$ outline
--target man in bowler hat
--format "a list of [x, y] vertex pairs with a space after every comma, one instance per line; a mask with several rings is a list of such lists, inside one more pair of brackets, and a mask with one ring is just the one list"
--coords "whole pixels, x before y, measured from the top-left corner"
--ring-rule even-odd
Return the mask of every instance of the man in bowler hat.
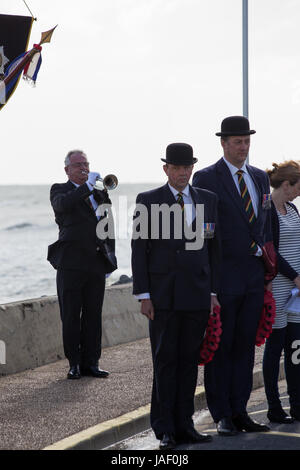
[[250, 143], [250, 135], [257, 131], [250, 130], [248, 118], [241, 116], [231, 116], [224, 119], [221, 126], [221, 132], [216, 133], [221, 139], [224, 156], [214, 164], [195, 173], [192, 186], [205, 188], [214, 192], [219, 196], [219, 214], [222, 243], [222, 257], [220, 283], [218, 297], [221, 307], [222, 334], [220, 344], [212, 362], [205, 366], [205, 385], [208, 407], [217, 426], [218, 433], [227, 436], [235, 435], [238, 431], [257, 432], [270, 430], [267, 426], [253, 421], [247, 413], [246, 409], [252, 388], [252, 378], [254, 362], [256, 333], [263, 305], [264, 293], [264, 266], [262, 256], [262, 248], [265, 242], [271, 239], [269, 232], [270, 213], [269, 207], [264, 201], [269, 200], [270, 190], [267, 174], [261, 170], [246, 164]]
[[[198, 365], [200, 348], [210, 312], [218, 303], [216, 296], [211, 294], [217, 292], [217, 273], [219, 253], [219, 242], [217, 214], [217, 196], [209, 191], [190, 187], [189, 182], [196, 159], [191, 146], [184, 143], [172, 143], [167, 148], [163, 168], [169, 181], [164, 186], [138, 194], [134, 223], [136, 223], [132, 241], [133, 294], [141, 301], [141, 313], [149, 319], [150, 337], [153, 361], [153, 383], [151, 407], [151, 425], [157, 438], [160, 442], [160, 449], [170, 449], [182, 442], [197, 443], [211, 441], [211, 436], [199, 433], [195, 430], [192, 418], [194, 411], [194, 395], [197, 381]], [[204, 216], [200, 226], [210, 229], [202, 236], [202, 246], [190, 244], [188, 249], [187, 240], [182, 226], [186, 224], [194, 230], [198, 221], [197, 208], [204, 204]], [[154, 207], [169, 208], [170, 233], [164, 237], [163, 230], [166, 214], [163, 210], [155, 221]], [[141, 235], [143, 222], [148, 230]], [[140, 218], [144, 207], [147, 217]], [[156, 226], [156, 236], [152, 235]], [[178, 232], [178, 223], [181, 227]]]

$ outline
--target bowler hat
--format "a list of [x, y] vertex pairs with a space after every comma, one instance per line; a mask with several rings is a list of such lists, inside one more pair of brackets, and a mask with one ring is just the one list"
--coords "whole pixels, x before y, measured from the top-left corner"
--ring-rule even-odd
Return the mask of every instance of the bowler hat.
[[175, 165], [183, 165], [185, 166], [192, 165], [198, 161], [198, 159], [193, 157], [193, 148], [189, 144], [183, 143], [172, 143], [167, 146], [166, 151], [166, 159], [160, 158], [163, 162]]
[[219, 136], [231, 136], [248, 135], [256, 133], [256, 131], [254, 130], [250, 130], [249, 122], [247, 118], [243, 116], [231, 116], [226, 118], [222, 121], [221, 128], [221, 132], [217, 132], [216, 135]]

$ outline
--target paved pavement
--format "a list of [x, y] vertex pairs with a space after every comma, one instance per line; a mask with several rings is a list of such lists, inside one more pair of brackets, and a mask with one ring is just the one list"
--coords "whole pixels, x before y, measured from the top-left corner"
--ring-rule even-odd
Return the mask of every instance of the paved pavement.
[[[149, 416], [152, 379], [152, 370], [150, 346], [148, 338], [133, 342], [104, 349], [100, 363], [101, 368], [108, 370], [111, 375], [106, 379], [100, 379], [85, 377], [75, 381], [67, 380], [68, 363], [65, 359], [39, 368], [8, 376], [0, 376], [0, 408], [1, 412], [0, 431], [0, 450], [28, 450], [107, 449], [114, 450], [111, 446], [120, 441], [149, 428]], [[254, 403], [258, 408], [254, 410], [256, 418], [266, 420], [261, 365], [263, 348], [257, 348], [253, 399], [258, 401]], [[195, 399], [197, 412], [195, 418], [197, 427], [208, 429], [215, 434], [214, 425], [209, 420], [209, 415], [205, 408], [205, 398], [203, 386], [203, 367], [199, 367], [197, 394]], [[158, 442], [149, 431], [132, 444], [122, 443], [120, 448], [132, 450], [132, 445], [140, 449], [157, 449]], [[255, 435], [239, 436], [235, 443], [241, 438], [241, 449], [245, 445], [255, 445]], [[228, 447], [230, 441], [223, 443], [217, 435], [213, 441], [216, 448]], [[293, 448], [295, 441], [300, 449], [298, 437], [286, 435], [287, 440]], [[300, 433], [296, 423], [287, 428], [290, 433]], [[277, 446], [277, 427], [272, 434], [274, 440], [272, 445]], [[284, 381], [281, 387], [285, 388]]]

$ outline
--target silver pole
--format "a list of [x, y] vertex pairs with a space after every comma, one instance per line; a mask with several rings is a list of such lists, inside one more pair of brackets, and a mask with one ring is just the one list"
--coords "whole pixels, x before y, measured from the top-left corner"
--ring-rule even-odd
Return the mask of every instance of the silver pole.
[[[243, 116], [249, 118], [249, 108], [248, 103], [249, 105], [248, 82], [248, 0], [243, 0], [242, 14], [243, 18]], [[249, 152], [245, 163], [249, 164]]]
[[248, 96], [248, 0], [243, 0], [242, 17], [243, 15], [243, 115], [248, 118], [249, 117]]

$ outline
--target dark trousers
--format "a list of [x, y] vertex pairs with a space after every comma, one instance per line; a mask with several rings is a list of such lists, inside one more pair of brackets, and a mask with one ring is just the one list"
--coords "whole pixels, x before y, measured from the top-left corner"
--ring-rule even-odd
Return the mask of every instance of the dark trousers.
[[149, 322], [150, 335], [153, 363], [153, 383], [150, 420], [152, 428], [157, 438], [161, 440], [163, 433], [171, 433], [175, 434], [194, 426], [192, 419], [194, 411], [194, 397], [197, 380], [199, 353], [208, 319], [209, 312], [205, 310], [199, 311], [164, 311], [155, 311], [155, 319]]
[[246, 413], [246, 408], [252, 388], [252, 381], [255, 352], [255, 343], [256, 333], [263, 304], [263, 296], [264, 294], [263, 290], [238, 296], [224, 295], [218, 295], [221, 307], [222, 333], [218, 349], [212, 361], [206, 365], [204, 374], [206, 395], [208, 407], [215, 422], [225, 417], [230, 417], [240, 414]]
[[266, 342], [263, 360], [263, 371], [266, 395], [268, 403], [269, 409], [277, 409], [281, 407], [278, 388], [279, 368], [281, 354], [284, 350], [284, 361], [285, 373], [290, 404], [291, 409], [300, 414], [300, 323], [288, 323], [285, 328], [275, 328]]
[[105, 275], [77, 270], [57, 269], [57, 289], [62, 323], [64, 352], [71, 365], [77, 364], [88, 365], [97, 364], [101, 354], [102, 318], [102, 308], [105, 286]]

